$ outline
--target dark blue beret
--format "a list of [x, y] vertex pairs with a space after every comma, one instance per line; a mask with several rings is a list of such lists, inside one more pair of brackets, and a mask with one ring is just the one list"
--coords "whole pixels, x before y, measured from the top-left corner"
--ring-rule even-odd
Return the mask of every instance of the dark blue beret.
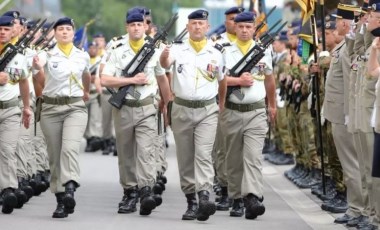
[[191, 19], [202, 20], [206, 20], [208, 19], [208, 15], [209, 15], [208, 11], [200, 9], [201, 10], [197, 10], [189, 14], [188, 17], [189, 21]]
[[297, 28], [293, 28], [291, 31], [290, 35], [298, 35], [301, 31], [300, 27], [295, 27]]
[[27, 21], [27, 19], [26, 18], [21, 16], [20, 18], [19, 16], [20, 24], [22, 25], [26, 25]]
[[97, 43], [93, 41], [89, 43], [88, 46], [89, 47], [93, 46], [97, 46]]
[[292, 21], [290, 25], [287, 27], [291, 28], [300, 27], [302, 24], [302, 20], [297, 19], [297, 20]]
[[373, 3], [371, 6], [372, 11], [376, 12], [380, 12], [380, 1], [373, 1], [377, 3]]
[[48, 29], [51, 25], [53, 23], [49, 22], [48, 22], [44, 23], [44, 25], [42, 26], [42, 30], [44, 31]]
[[144, 15], [145, 15], [146, 10], [145, 9], [144, 7], [134, 7], [132, 8], [127, 11], [127, 15], [125, 16], [129, 17], [127, 16], [131, 14], [136, 14], [138, 13]]
[[330, 21], [325, 23], [325, 28], [328, 29], [335, 30], [336, 28], [336, 22], [334, 21]]
[[242, 7], [232, 7], [230, 8], [225, 11], [225, 15], [233, 14], [237, 14], [242, 13], [245, 9]]
[[284, 42], [288, 41], [287, 31], [282, 31], [276, 36], [276, 40], [280, 41], [284, 41]]
[[235, 17], [234, 21], [235, 23], [244, 22], [254, 22], [255, 18], [255, 14], [252, 12], [243, 12], [239, 14]]
[[26, 24], [27, 28], [28, 29], [29, 29], [35, 25], [36, 23], [36, 21], [32, 20], [28, 21], [27, 22], [27, 26]]
[[9, 16], [1, 16], [0, 19], [0, 26], [13, 26], [14, 18]]
[[54, 29], [56, 29], [56, 27], [63, 25], [70, 25], [74, 28], [75, 27], [74, 20], [70, 18], [66, 17], [64, 17], [59, 19], [58, 19], [54, 25]]
[[104, 34], [100, 33], [98, 33], [94, 35], [93, 38], [102, 38], [100, 37], [104, 38]]
[[135, 13], [133, 14], [129, 14], [127, 17], [126, 23], [127, 21], [128, 25], [129, 23], [138, 22], [143, 22], [144, 20], [144, 15], [139, 13]]
[[18, 11], [8, 11], [4, 13], [3, 16], [9, 16], [15, 19], [19, 19], [20, 15], [20, 12]]

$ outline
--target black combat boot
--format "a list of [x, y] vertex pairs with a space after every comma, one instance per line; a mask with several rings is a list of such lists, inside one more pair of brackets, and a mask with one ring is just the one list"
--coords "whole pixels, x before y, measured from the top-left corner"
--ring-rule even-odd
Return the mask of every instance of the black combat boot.
[[156, 203], [154, 198], [152, 195], [152, 191], [150, 187], [148, 186], [146, 186], [140, 189], [140, 215], [150, 215], [152, 210], [156, 208]]
[[45, 192], [50, 186], [51, 173], [50, 170], [45, 170], [42, 174], [41, 180], [45, 183]]
[[182, 219], [183, 220], [195, 220], [197, 216], [196, 217], [198, 206], [195, 193], [189, 193], [191, 194], [186, 194], [187, 204], [188, 204], [186, 212], [183, 214]]
[[38, 171], [37, 172], [32, 178], [30, 181], [30, 185], [33, 189], [34, 193], [34, 196], [39, 196], [42, 192], [46, 191], [47, 187], [46, 183], [42, 180], [42, 174], [45, 172]]
[[23, 191], [20, 187], [16, 189], [14, 193], [16, 195], [17, 199], [17, 205], [14, 207], [20, 210], [27, 201], [28, 199], [28, 197], [24, 191]]
[[8, 214], [12, 213], [14, 209], [17, 205], [18, 201], [17, 202], [17, 197], [14, 192], [14, 189], [10, 188], [7, 188], [2, 191], [3, 204], [2, 205], [2, 211], [4, 214]]
[[104, 142], [103, 140], [102, 155], [108, 155], [112, 152], [113, 148], [112, 146], [111, 139], [105, 139]]
[[198, 207], [197, 216], [197, 220], [202, 221], [206, 221], [211, 215], [215, 214], [216, 208], [215, 203], [208, 200], [210, 195], [208, 191], [204, 190], [198, 192], [199, 203]]
[[294, 167], [290, 169], [285, 171], [284, 173], [285, 177], [289, 179], [290, 181], [291, 179], [294, 175], [294, 174], [298, 172], [302, 166], [303, 165], [301, 165], [297, 163]]
[[28, 180], [27, 180], [23, 178], [19, 177], [18, 180], [19, 184], [19, 188], [24, 191], [27, 197], [27, 201], [25, 202], [27, 202], [33, 197], [34, 193], [33, 189], [32, 188], [29, 184]]
[[68, 216], [69, 215], [65, 212], [65, 208], [63, 202], [63, 201], [65, 194], [66, 193], [60, 192], [62, 193], [57, 193], [55, 194], [57, 202], [57, 206], [55, 211], [53, 213], [52, 218], [64, 218]]
[[216, 206], [216, 210], [223, 211], [228, 211], [229, 209], [230, 204], [228, 194], [228, 188], [224, 186], [222, 186], [221, 189], [221, 197], [219, 202]]
[[243, 199], [241, 198], [237, 199], [234, 199], [233, 201], [232, 208], [230, 212], [230, 216], [235, 217], [242, 217], [244, 214], [244, 206]]
[[138, 190], [136, 185], [135, 187], [133, 187], [128, 189], [124, 189], [124, 195], [122, 200], [119, 204], [119, 208], [118, 213], [131, 213], [137, 211], [136, 205], [138, 201]]
[[76, 202], [74, 198], [74, 192], [75, 192], [78, 185], [76, 182], [71, 180], [72, 181], [67, 182], [64, 187], [65, 187], [65, 191], [63, 199], [63, 203], [64, 205], [65, 211], [67, 214], [71, 214], [74, 213], [74, 209], [76, 205]]
[[334, 198], [325, 202], [321, 205], [322, 210], [328, 211], [334, 213], [345, 213], [348, 208], [348, 206], [346, 198], [346, 192], [337, 192]]
[[263, 215], [265, 212], [265, 206], [261, 203], [259, 198], [251, 193], [247, 195], [244, 200], [245, 206], [245, 218], [248, 219], [256, 219], [257, 217], [258, 216]]

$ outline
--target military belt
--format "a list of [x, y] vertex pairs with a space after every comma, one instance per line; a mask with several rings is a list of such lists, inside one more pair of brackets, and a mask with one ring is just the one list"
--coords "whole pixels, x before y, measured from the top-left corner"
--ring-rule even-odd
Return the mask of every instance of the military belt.
[[190, 108], [201, 108], [210, 105], [214, 103], [216, 103], [216, 99], [214, 98], [207, 100], [188, 100], [182, 99], [178, 97], [175, 97], [174, 102], [177, 104]]
[[129, 107], [140, 107], [152, 104], [154, 103], [154, 98], [152, 97], [147, 97], [141, 100], [132, 100], [128, 99], [124, 101], [124, 105], [128, 106]]
[[43, 102], [47, 104], [58, 105], [66, 105], [75, 103], [80, 101], [83, 100], [82, 97], [51, 97], [43, 96]]
[[260, 101], [250, 104], [237, 104], [226, 100], [225, 107], [229, 109], [234, 110], [241, 112], [247, 112], [255, 110], [264, 108], [266, 107], [265, 100], [260, 100]]
[[19, 105], [19, 101], [16, 97], [16, 99], [12, 99], [7, 101], [0, 101], [0, 109], [7, 109], [13, 107], [15, 107]]

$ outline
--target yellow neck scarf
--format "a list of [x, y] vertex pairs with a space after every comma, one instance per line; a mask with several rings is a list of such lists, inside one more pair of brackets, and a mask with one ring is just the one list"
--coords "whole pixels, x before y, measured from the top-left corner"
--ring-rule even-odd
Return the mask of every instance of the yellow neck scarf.
[[203, 40], [199, 41], [195, 41], [189, 38], [189, 42], [192, 47], [197, 53], [201, 51], [206, 45], [207, 44], [207, 40], [205, 37]]
[[248, 53], [246, 52], [248, 52], [251, 45], [253, 41], [253, 40], [246, 41], [242, 41], [238, 39], [237, 38], [236, 43], [239, 49], [243, 54], [244, 55]]
[[235, 42], [237, 39], [236, 35], [228, 33], [229, 32], [226, 32], [227, 38], [228, 38], [230, 42]]
[[74, 46], [73, 43], [64, 44], [58, 43], [57, 42], [58, 47], [65, 55], [66, 56], [68, 57], [70, 54]]
[[129, 39], [129, 44], [132, 49], [134, 52], [135, 53], [136, 53], [141, 49], [144, 44], [144, 38], [142, 38], [136, 41], [130, 40]]
[[15, 45], [19, 39], [17, 35], [16, 37], [10, 38], [12, 39], [8, 42], [4, 44], [0, 44], [0, 54], [2, 52], [4, 47], [9, 43], [12, 43], [10, 44]]
[[90, 57], [90, 64], [92, 65], [96, 63], [97, 57]]
[[104, 49], [99, 49], [98, 54], [97, 55], [101, 57], [104, 55], [105, 51]]

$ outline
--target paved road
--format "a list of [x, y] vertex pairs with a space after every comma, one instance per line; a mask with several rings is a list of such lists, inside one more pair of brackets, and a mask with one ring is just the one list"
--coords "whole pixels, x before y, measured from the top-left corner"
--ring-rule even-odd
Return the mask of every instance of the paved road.
[[320, 210], [320, 202], [310, 195], [310, 190], [300, 190], [288, 181], [282, 174], [288, 167], [276, 167], [265, 163], [263, 171], [265, 176], [265, 199], [266, 213], [256, 220], [247, 220], [243, 218], [235, 218], [229, 217], [229, 212], [218, 212], [206, 222], [190, 221], [182, 221], [181, 217], [186, 207], [186, 202], [179, 186], [178, 170], [175, 155], [173, 140], [170, 136], [169, 141], [168, 157], [169, 167], [167, 173], [168, 181], [167, 188], [163, 196], [163, 204], [147, 217], [140, 216], [138, 212], [131, 214], [117, 214], [117, 207], [122, 195], [122, 189], [118, 182], [117, 158], [112, 156], [102, 156], [100, 152], [92, 153], [83, 153], [80, 158], [81, 163], [82, 177], [81, 185], [76, 194], [77, 205], [75, 213], [64, 219], [52, 219], [51, 215], [56, 205], [54, 196], [49, 192], [33, 198], [21, 210], [17, 210], [11, 215], [0, 214], [0, 230], [38, 230], [52, 229], [57, 230], [70, 230], [74, 229], [89, 230], [125, 229], [146, 230], [177, 229], [186, 230], [201, 229], [210, 230], [281, 229], [285, 230], [290, 229], [304, 230], [309, 229], [321, 229], [325, 230], [347, 229], [339, 225], [332, 224], [334, 217]]

